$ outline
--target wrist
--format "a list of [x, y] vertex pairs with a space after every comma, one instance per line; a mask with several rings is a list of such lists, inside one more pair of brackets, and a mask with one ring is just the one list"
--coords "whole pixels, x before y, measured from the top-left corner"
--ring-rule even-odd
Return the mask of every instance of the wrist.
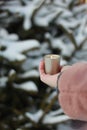
[[56, 82], [57, 93], [59, 93], [58, 84], [60, 78], [63, 72], [63, 71], [59, 73], [57, 77], [57, 84]]

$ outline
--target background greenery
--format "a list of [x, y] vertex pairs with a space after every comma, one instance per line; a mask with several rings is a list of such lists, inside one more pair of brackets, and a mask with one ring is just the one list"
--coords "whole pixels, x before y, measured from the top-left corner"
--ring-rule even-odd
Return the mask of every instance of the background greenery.
[[[49, 87], [41, 82], [39, 78], [38, 66], [40, 61], [46, 53], [47, 54], [52, 53], [61, 55], [61, 65], [71, 64], [75, 63], [79, 61], [86, 61], [87, 59], [87, 8], [87, 4], [79, 4], [79, 1], [75, 0], [33, 0], [16, 0], [12, 1], [12, 0], [7, 1], [3, 0], [4, 1], [0, 1], [0, 130], [34, 130], [38, 129], [43, 130], [62, 130], [64, 124], [68, 126], [68, 125], [72, 124], [71, 120], [64, 114], [58, 102], [56, 90]], [[80, 123], [82, 122], [78, 123], [78, 127], [82, 124]], [[64, 126], [64, 130], [69, 128]]]

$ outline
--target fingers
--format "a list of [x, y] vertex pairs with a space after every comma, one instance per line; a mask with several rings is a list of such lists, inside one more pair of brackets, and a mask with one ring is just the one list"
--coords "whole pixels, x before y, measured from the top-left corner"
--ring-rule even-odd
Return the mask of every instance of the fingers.
[[41, 75], [45, 74], [45, 70], [44, 63], [43, 59], [40, 63], [39, 68], [40, 75]]
[[51, 87], [55, 87], [56, 85], [56, 84], [58, 73], [54, 75], [50, 75], [45, 73], [45, 68], [44, 61], [42, 60], [39, 65], [40, 79], [40, 80], [46, 84]]
[[47, 82], [47, 81], [49, 78], [49, 74], [46, 74], [45, 72], [45, 68], [44, 61], [42, 60], [39, 65], [39, 67], [40, 77], [41, 81], [46, 82]]
[[47, 79], [48, 79], [46, 74], [45, 73], [44, 61], [42, 60], [39, 65], [40, 80], [43, 81], [41, 82], [47, 83]]

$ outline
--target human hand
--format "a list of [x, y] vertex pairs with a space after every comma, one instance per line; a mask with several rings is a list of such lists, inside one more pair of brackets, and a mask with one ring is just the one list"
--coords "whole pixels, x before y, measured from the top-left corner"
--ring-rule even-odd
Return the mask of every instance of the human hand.
[[56, 88], [57, 84], [57, 79], [60, 72], [62, 72], [69, 68], [71, 66], [63, 66], [65, 67], [61, 66], [60, 67], [59, 73], [52, 75], [48, 74], [45, 73], [45, 68], [44, 61], [41, 61], [39, 66], [40, 78], [42, 82], [43, 82], [49, 86], [53, 88]]
[[49, 86], [55, 88], [57, 84], [57, 81], [58, 73], [53, 75], [47, 74], [46, 75], [45, 70], [44, 61], [41, 61], [39, 67], [40, 77], [41, 81], [48, 85]]

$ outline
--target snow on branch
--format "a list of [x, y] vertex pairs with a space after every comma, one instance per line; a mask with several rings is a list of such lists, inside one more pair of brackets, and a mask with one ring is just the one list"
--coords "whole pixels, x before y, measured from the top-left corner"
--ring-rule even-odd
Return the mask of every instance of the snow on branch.
[[32, 21], [31, 23], [32, 16], [36, 9], [40, 7], [41, 5], [42, 3], [43, 5], [44, 0], [40, 1], [42, 0], [33, 0], [33, 3], [32, 1], [30, 2], [24, 6], [18, 5], [18, 6], [13, 4], [13, 5], [10, 6], [9, 4], [5, 6], [4, 6], [0, 9], [5, 10], [7, 10], [12, 13], [14, 14], [18, 14], [19, 16], [20, 18], [21, 16], [25, 18], [24, 19], [23, 26], [25, 30], [27, 30], [31, 28], [32, 26]]
[[[18, 62], [24, 61], [26, 58], [26, 56], [22, 53], [24, 53], [30, 50], [34, 49], [38, 49], [40, 46], [39, 42], [36, 40], [31, 40], [17, 41], [14, 40], [15, 37], [11, 34], [10, 36], [6, 33], [5, 31], [5, 34], [6, 36], [2, 36], [2, 33], [1, 34], [0, 42], [2, 47], [6, 47], [4, 51], [0, 51], [0, 57], [6, 58], [8, 61], [13, 62], [17, 61]], [[4, 35], [4, 32], [3, 34]], [[10, 40], [9, 38], [10, 37]]]
[[39, 72], [37, 70], [33, 69], [34, 70], [30, 70], [24, 73], [19, 75], [20, 78], [25, 79], [31, 77], [35, 78], [33, 77], [39, 77]]
[[33, 49], [39, 48], [39, 42], [35, 40], [31, 40], [19, 41], [13, 42], [15, 41], [11, 42], [13, 41], [7, 41], [3, 39], [4, 40], [1, 39], [0, 41], [3, 46], [7, 45], [5, 46], [7, 46], [6, 50], [5, 50], [1, 52], [0, 50], [0, 56], [1, 56], [7, 59], [8, 61], [13, 62], [15, 61], [20, 62], [25, 60], [26, 58], [27, 57], [23, 54], [22, 53], [30, 50]]
[[59, 115], [63, 113], [63, 111], [60, 107], [60, 109], [53, 111], [49, 112], [50, 117], [51, 116], [55, 116]]
[[41, 110], [39, 110], [34, 114], [27, 112], [25, 114], [27, 118], [28, 118], [35, 123], [38, 123], [42, 116], [44, 112]]
[[84, 12], [86, 13], [87, 8], [87, 4], [82, 4], [82, 5], [74, 7], [73, 10], [74, 15], [78, 15], [80, 12], [80, 14]]
[[46, 115], [43, 120], [43, 124], [47, 125], [48, 124], [52, 124], [50, 125], [55, 124], [59, 123], [64, 122], [70, 119], [67, 115], [62, 115], [56, 116]]
[[7, 82], [8, 82], [8, 77], [4, 76], [2, 77], [0, 77], [0, 87], [5, 87]]
[[25, 82], [20, 84], [14, 84], [14, 86], [15, 88], [24, 90], [30, 92], [38, 92], [37, 86], [36, 86], [34, 82], [30, 81]]
[[[60, 123], [66, 121], [70, 119], [68, 116], [64, 115], [59, 115], [60, 114], [63, 112], [62, 109], [60, 109], [55, 112], [51, 112], [48, 114], [46, 114], [42, 121], [42, 124], [48, 125], [46, 124], [52, 124], [50, 125]], [[27, 118], [28, 118], [35, 123], [38, 123], [43, 115], [44, 113], [44, 111], [40, 110], [37, 111], [37, 112], [33, 114], [34, 113], [26, 112], [25, 114]], [[58, 115], [57, 115], [57, 114], [58, 114]]]
[[40, 10], [40, 12], [39, 10], [34, 19], [35, 21], [36, 26], [37, 25], [46, 27], [49, 26], [50, 22], [51, 22], [62, 13], [62, 9], [60, 7], [57, 11], [57, 9], [53, 10], [50, 8], [45, 7], [47, 6], [43, 6]]

